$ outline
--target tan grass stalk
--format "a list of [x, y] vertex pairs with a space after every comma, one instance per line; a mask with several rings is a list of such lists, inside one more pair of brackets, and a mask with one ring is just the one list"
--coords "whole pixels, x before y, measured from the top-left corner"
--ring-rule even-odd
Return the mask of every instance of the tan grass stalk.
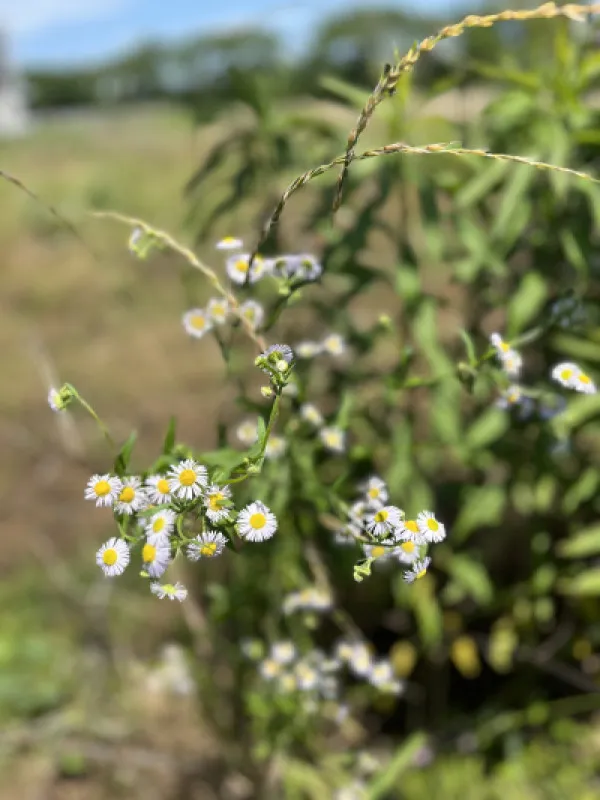
[[355, 127], [349, 134], [341, 172], [339, 176], [332, 210], [336, 212], [341, 203], [344, 184], [347, 177], [350, 164], [355, 158], [355, 148], [359, 138], [366, 128], [376, 108], [385, 98], [394, 94], [398, 82], [403, 73], [411, 71], [423, 53], [430, 51], [443, 40], [460, 36], [470, 28], [490, 27], [499, 22], [508, 21], [522, 21], [563, 17], [584, 23], [588, 14], [600, 13], [600, 4], [579, 5], [573, 4], [558, 6], [553, 2], [548, 2], [535, 9], [517, 11], [509, 10], [484, 16], [469, 15], [456, 24], [446, 26], [436, 34], [426, 38], [419, 43], [415, 43], [408, 52], [394, 65], [387, 65], [373, 92], [369, 96], [360, 114]]

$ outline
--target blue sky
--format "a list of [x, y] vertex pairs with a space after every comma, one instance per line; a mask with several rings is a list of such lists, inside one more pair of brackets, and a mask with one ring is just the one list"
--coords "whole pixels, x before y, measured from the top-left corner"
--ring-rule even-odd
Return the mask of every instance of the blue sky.
[[[355, 6], [417, 7], [421, 11], [441, 12], [450, 15], [464, 3], [459, 0], [425, 0], [421, 4], [406, 0], [275, 0], [126, 0], [0, 0], [0, 25], [9, 30], [11, 55], [20, 65], [43, 64], [63, 65], [90, 60], [96, 61], [124, 51], [147, 38], [164, 39], [182, 37], [210, 31], [233, 29], [262, 24], [279, 32], [290, 42], [301, 46], [307, 39], [315, 23], [324, 16]], [[476, 0], [471, 0], [468, 11], [476, 11], [480, 3]]]

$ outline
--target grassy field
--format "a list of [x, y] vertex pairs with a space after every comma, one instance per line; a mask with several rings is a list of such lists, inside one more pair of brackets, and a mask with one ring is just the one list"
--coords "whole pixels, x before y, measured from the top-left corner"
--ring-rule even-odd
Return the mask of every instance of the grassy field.
[[184, 265], [167, 255], [146, 263], [137, 262], [126, 250], [127, 229], [88, 217], [87, 210], [100, 207], [119, 209], [181, 234], [184, 207], [181, 188], [210, 139], [211, 131], [196, 136], [188, 118], [170, 109], [126, 113], [109, 119], [69, 119], [40, 125], [30, 138], [0, 145], [2, 168], [22, 181], [75, 224], [85, 242], [78, 241], [45, 210], [8, 183], [0, 185], [3, 212], [0, 233], [3, 262], [0, 339], [3, 352], [3, 387], [0, 397], [0, 442], [4, 455], [0, 469], [0, 493], [2, 497], [2, 567], [7, 570], [30, 558], [36, 537], [46, 537], [57, 546], [89, 550], [90, 542], [101, 535], [102, 519], [83, 500], [83, 488], [88, 474], [110, 463], [93, 425], [79, 414], [69, 423], [52, 415], [45, 402], [48, 380], [72, 382], [92, 403], [118, 437], [126, 436], [132, 427], [138, 428], [143, 452], [157, 446], [170, 413], [177, 413], [186, 436], [197, 445], [210, 444], [212, 435], [205, 411], [218, 401], [217, 376], [222, 367], [211, 342], [195, 343], [184, 336], [178, 319], [189, 301], [178, 277]]

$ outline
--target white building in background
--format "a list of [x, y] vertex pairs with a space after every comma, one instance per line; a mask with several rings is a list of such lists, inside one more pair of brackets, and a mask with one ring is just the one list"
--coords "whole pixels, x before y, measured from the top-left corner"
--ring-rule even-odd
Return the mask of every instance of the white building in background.
[[0, 137], [18, 137], [27, 133], [30, 127], [31, 120], [28, 107], [25, 83], [11, 63], [9, 55], [9, 42], [7, 33], [0, 30]]

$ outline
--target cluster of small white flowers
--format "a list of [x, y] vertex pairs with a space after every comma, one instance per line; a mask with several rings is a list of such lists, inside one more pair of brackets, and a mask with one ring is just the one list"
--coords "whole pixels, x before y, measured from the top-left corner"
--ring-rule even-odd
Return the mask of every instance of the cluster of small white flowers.
[[[566, 388], [585, 394], [594, 394], [598, 391], [596, 385], [589, 375], [576, 364], [571, 362], [561, 362], [553, 367], [551, 371], [552, 379]], [[521, 418], [526, 418], [532, 414], [535, 404], [533, 400], [519, 384], [513, 383], [501, 392], [500, 396], [496, 402], [497, 407], [505, 409], [518, 407]], [[522, 359], [519, 353], [513, 349], [504, 341], [499, 333], [493, 333], [490, 337], [490, 341], [495, 350], [505, 372], [511, 377], [518, 377], [522, 367]], [[544, 409], [539, 409], [540, 416], [545, 417]]]
[[429, 545], [443, 541], [446, 537], [445, 527], [432, 512], [426, 510], [419, 513], [416, 519], [407, 519], [404, 511], [398, 507], [388, 504], [389, 494], [388, 488], [382, 478], [373, 475], [359, 487], [360, 495], [349, 509], [347, 521], [335, 534], [336, 541], [340, 544], [361, 543], [366, 558], [380, 564], [389, 561], [395, 561], [411, 567], [404, 574], [404, 579], [409, 583], [424, 576], [431, 562], [425, 552]]
[[312, 611], [325, 612], [331, 609], [333, 604], [333, 599], [331, 595], [328, 591], [315, 587], [308, 587], [302, 590], [288, 594], [284, 599], [282, 609], [284, 614], [289, 615], [296, 612], [303, 611]]
[[288, 281], [310, 282], [318, 280], [322, 273], [322, 266], [315, 257], [309, 254], [285, 254], [270, 259], [257, 254], [250, 266], [251, 254], [243, 252], [244, 243], [241, 239], [233, 237], [227, 237], [217, 242], [216, 249], [231, 252], [226, 261], [226, 272], [231, 281], [239, 285], [253, 284], [268, 275]]
[[383, 692], [395, 694], [401, 694], [404, 688], [403, 684], [397, 677], [389, 659], [375, 657], [373, 650], [366, 642], [359, 640], [348, 640], [342, 639], [337, 642], [335, 648], [336, 657], [340, 662], [344, 663], [355, 677], [365, 679], [376, 688]]
[[496, 332], [491, 334], [490, 339], [491, 344], [494, 348], [503, 369], [510, 378], [518, 378], [521, 372], [523, 362], [520, 353], [514, 349], [505, 341], [504, 341], [499, 333]]
[[305, 359], [309, 359], [319, 355], [326, 354], [337, 357], [343, 355], [346, 351], [346, 341], [340, 334], [334, 333], [330, 333], [320, 342], [305, 340], [298, 343], [294, 348], [298, 358]]
[[[100, 547], [96, 555], [96, 563], [109, 578], [122, 574], [130, 562], [132, 549], [140, 546], [142, 572], [153, 580], [150, 587], [152, 592], [160, 598], [183, 600], [187, 593], [181, 584], [160, 583], [156, 580], [161, 578], [171, 563], [175, 554], [182, 552], [192, 561], [217, 557], [223, 552], [234, 532], [244, 541], [259, 542], [271, 538], [277, 530], [277, 519], [268, 507], [259, 501], [251, 503], [237, 513], [233, 505], [231, 487], [210, 483], [207, 468], [192, 459], [186, 459], [171, 467], [166, 474], [149, 475], [144, 481], [140, 476], [93, 475], [88, 482], [84, 498], [94, 501], [97, 506], [110, 507], [120, 520], [121, 537], [113, 537]], [[191, 508], [202, 514], [202, 531], [195, 535], [188, 535], [183, 523], [185, 514]]]

